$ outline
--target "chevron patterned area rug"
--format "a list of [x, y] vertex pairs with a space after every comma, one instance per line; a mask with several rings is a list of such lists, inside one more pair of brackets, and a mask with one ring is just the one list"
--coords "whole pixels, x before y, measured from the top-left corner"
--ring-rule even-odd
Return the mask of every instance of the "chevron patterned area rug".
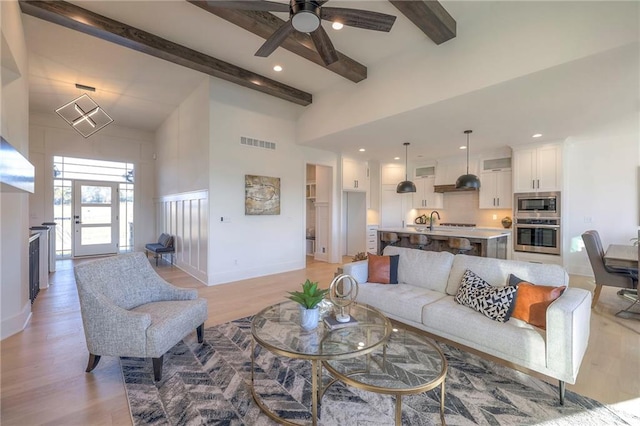
[[[133, 425], [271, 425], [275, 423], [262, 413], [252, 398], [250, 388], [251, 319], [245, 318], [205, 329], [205, 344], [199, 346], [193, 336], [178, 344], [165, 355], [162, 381], [154, 383], [151, 362], [137, 358], [120, 358]], [[559, 425], [639, 425], [640, 418], [616, 410], [567, 390], [564, 408], [557, 404], [557, 387], [444, 344], [439, 344], [446, 356], [449, 366], [446, 382], [445, 418], [448, 425], [526, 425], [530, 424]], [[280, 416], [298, 422], [308, 420], [311, 397], [310, 362], [277, 357], [256, 345], [257, 389], [269, 406], [274, 407]], [[394, 424], [395, 397], [367, 392], [336, 383], [325, 393], [320, 410], [320, 425], [378, 426]], [[439, 425], [439, 392], [434, 390], [423, 394], [402, 397], [402, 425]]]

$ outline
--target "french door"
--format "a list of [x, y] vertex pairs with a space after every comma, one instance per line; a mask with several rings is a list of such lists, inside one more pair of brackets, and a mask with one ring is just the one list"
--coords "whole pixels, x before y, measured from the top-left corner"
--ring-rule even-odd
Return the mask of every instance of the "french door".
[[86, 181], [75, 180], [73, 184], [74, 213], [73, 222], [74, 235], [73, 256], [84, 256], [114, 254], [118, 252], [119, 238], [119, 227], [118, 218], [119, 206], [118, 183]]

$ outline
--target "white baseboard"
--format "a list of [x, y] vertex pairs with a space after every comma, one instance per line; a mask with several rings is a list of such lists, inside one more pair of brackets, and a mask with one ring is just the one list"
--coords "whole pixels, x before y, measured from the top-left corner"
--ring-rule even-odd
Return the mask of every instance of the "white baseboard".
[[0, 340], [4, 340], [4, 339], [17, 333], [24, 330], [30, 319], [32, 314], [31, 311], [31, 303], [29, 300], [24, 306], [20, 313], [10, 318], [2, 320], [0, 327]]
[[305, 269], [306, 265], [304, 259], [294, 261], [279, 263], [265, 267], [265, 266], [254, 268], [244, 268], [241, 270], [226, 271], [213, 274], [209, 274], [209, 286], [258, 277], [280, 273], [301, 269]]

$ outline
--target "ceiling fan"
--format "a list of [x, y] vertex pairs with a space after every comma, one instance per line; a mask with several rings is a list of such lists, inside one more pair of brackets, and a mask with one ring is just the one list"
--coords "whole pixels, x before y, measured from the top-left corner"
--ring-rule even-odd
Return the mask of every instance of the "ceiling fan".
[[309, 33], [318, 53], [327, 66], [339, 60], [338, 55], [328, 35], [321, 25], [322, 19], [358, 28], [387, 32], [391, 29], [397, 17], [381, 13], [359, 9], [327, 7], [323, 6], [328, 0], [290, 0], [289, 4], [270, 1], [252, 0], [235, 1], [221, 0], [208, 1], [211, 6], [233, 9], [245, 10], [289, 13], [290, 19], [279, 27], [256, 52], [254, 56], [267, 57], [293, 32], [298, 31], [304, 33]]

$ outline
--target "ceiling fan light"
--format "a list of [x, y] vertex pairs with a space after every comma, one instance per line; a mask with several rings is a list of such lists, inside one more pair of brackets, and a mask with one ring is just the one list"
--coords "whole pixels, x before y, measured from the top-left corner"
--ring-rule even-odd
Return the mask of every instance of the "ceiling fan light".
[[295, 14], [294, 14], [291, 20], [292, 25], [297, 31], [305, 33], [310, 33], [318, 29], [320, 25], [320, 17], [313, 11], [302, 10]]

